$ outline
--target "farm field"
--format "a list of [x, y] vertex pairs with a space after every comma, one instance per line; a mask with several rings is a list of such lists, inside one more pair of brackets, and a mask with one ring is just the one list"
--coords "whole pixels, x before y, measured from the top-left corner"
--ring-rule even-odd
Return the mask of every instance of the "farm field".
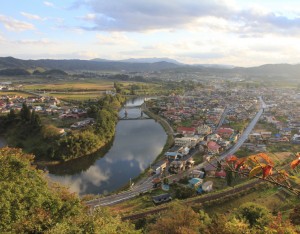
[[0, 91], [0, 96], [5, 95], [12, 96], [16, 96], [14, 95], [19, 96], [25, 97], [32, 96], [32, 95], [25, 92], [19, 91]]
[[95, 82], [69, 82], [65, 83], [41, 84], [36, 84], [24, 85], [23, 89], [27, 90], [31, 90], [33, 91], [40, 90], [59, 91], [72, 91], [87, 90], [85, 91], [92, 90], [97, 90], [101, 91], [110, 90], [113, 88], [113, 82], [103, 81], [99, 81]]
[[59, 99], [66, 100], [72, 100], [83, 101], [85, 100], [99, 98], [105, 94], [98, 91], [96, 92], [60, 92], [62, 93], [58, 92], [47, 93], [48, 96], [52, 96], [55, 97]]

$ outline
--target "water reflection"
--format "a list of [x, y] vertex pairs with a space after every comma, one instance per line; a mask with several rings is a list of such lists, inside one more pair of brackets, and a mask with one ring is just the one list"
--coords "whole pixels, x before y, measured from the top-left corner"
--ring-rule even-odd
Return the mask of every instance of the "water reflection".
[[[115, 138], [111, 147], [103, 158], [101, 153], [72, 162], [64, 166], [49, 169], [50, 173], [53, 173], [57, 175], [50, 174], [50, 177], [70, 187], [71, 190], [80, 194], [80, 195], [90, 193], [96, 194], [114, 191], [128, 183], [130, 178], [138, 176], [144, 169], [148, 167], [151, 163], [161, 151], [163, 147], [167, 137], [162, 127], [153, 120], [131, 120], [126, 121], [120, 121], [117, 125]], [[129, 109], [129, 118], [133, 115], [140, 116], [140, 109]], [[143, 100], [138, 99], [131, 105], [141, 105]], [[67, 175], [75, 172], [77, 174]]]

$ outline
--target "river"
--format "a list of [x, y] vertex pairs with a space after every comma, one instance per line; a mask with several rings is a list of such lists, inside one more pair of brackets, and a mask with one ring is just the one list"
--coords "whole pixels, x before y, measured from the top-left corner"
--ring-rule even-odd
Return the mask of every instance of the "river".
[[[120, 120], [117, 125], [115, 137], [108, 151], [104, 149], [105, 155], [103, 152], [90, 156], [71, 161], [64, 164], [51, 167], [48, 168], [50, 177], [55, 180], [70, 188], [71, 192], [75, 192], [80, 195], [87, 194], [103, 194], [111, 192], [121, 188], [130, 182], [130, 178], [135, 178], [147, 168], [155, 159], [162, 150], [167, 138], [167, 136], [162, 127], [152, 119], [144, 120]], [[127, 108], [129, 118], [139, 117], [141, 114], [139, 108]], [[136, 98], [128, 101], [125, 106], [136, 106], [143, 103], [143, 98]], [[120, 117], [124, 117], [124, 108], [119, 113]]]

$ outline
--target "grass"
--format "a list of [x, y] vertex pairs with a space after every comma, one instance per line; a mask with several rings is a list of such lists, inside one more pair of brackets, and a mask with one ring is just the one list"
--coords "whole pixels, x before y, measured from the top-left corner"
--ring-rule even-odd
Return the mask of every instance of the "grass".
[[269, 187], [267, 184], [265, 188], [260, 187], [259, 189], [250, 191], [245, 194], [235, 198], [221, 202], [215, 205], [208, 206], [204, 206], [204, 210], [210, 215], [219, 214], [224, 214], [229, 215], [233, 213], [238, 207], [247, 202], [253, 202], [262, 205], [266, 207], [275, 214], [279, 211], [283, 213], [287, 217], [289, 213], [295, 204], [299, 203], [299, 198], [292, 196], [287, 195], [287, 194], [275, 187]]
[[4, 95], [13, 96], [21, 96], [25, 98], [29, 96], [34, 96], [31, 94], [29, 94], [25, 92], [19, 91], [0, 91], [0, 96]]
[[77, 82], [73, 81], [75, 82], [58, 82], [54, 84], [36, 84], [24, 85], [24, 89], [27, 90], [43, 90], [64, 91], [72, 91], [72, 90], [76, 91], [81, 90], [85, 91], [92, 90], [102, 90], [102, 91], [106, 90], [110, 90], [114, 87], [112, 82], [104, 81], [93, 81]]
[[77, 100], [81, 101], [91, 99], [99, 98], [104, 95], [98, 91], [99, 92], [74, 92], [56, 93], [49, 93], [49, 96], [53, 96], [59, 99], [68, 100]]

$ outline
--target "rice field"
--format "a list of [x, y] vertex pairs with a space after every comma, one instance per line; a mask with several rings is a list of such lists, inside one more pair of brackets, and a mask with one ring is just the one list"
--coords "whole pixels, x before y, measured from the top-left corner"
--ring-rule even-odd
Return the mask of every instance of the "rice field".
[[21, 91], [0, 91], [0, 96], [4, 95], [13, 96], [21, 96], [25, 98], [29, 96], [32, 96], [32, 94], [25, 93]]
[[24, 85], [23, 89], [28, 90], [40, 90], [59, 91], [84, 91], [95, 90], [100, 91], [111, 90], [113, 87], [113, 82], [110, 82], [102, 81], [100, 82], [71, 82], [63, 83], [43, 84], [36, 84]]
[[73, 92], [57, 93], [55, 92], [51, 93], [47, 93], [47, 95], [52, 96], [53, 96], [59, 99], [70, 100], [84, 101], [85, 100], [98, 98], [104, 95], [104, 93], [97, 91], [93, 92]]

